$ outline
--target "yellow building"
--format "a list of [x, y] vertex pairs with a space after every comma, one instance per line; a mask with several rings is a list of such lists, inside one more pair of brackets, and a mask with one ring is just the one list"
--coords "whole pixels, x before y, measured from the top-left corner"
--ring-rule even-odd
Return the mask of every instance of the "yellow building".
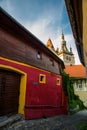
[[87, 42], [86, 44], [87, 40], [87, 0], [78, 0], [80, 1], [76, 0], [65, 0], [65, 2], [66, 6], [70, 21], [73, 33], [75, 40], [75, 42], [79, 56], [81, 62], [86, 68], [87, 71]]

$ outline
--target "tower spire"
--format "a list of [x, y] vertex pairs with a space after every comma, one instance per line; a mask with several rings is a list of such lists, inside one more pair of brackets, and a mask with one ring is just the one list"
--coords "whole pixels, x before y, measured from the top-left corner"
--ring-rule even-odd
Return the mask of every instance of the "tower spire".
[[62, 40], [64, 40], [64, 36], [63, 29], [62, 30]]
[[70, 45], [70, 51], [72, 54], [72, 49]]

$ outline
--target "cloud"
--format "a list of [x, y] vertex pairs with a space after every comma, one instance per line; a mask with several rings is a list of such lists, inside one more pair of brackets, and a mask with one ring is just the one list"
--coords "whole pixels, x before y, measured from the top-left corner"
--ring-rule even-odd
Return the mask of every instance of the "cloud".
[[10, 1], [11, 0], [1, 0], [0, 2], [0, 6], [6, 10], [8, 11], [6, 12], [10, 12], [9, 13], [13, 11], [14, 9]]
[[62, 0], [59, 7], [57, 17], [58, 21], [58, 25], [61, 26], [62, 21], [63, 17], [64, 5], [64, 1]]
[[[1, 7], [5, 9], [9, 13], [22, 23], [23, 27], [24, 26], [38, 38], [39, 38], [45, 45], [47, 41], [50, 37], [55, 48], [56, 50], [57, 46], [59, 49], [61, 45], [61, 36], [62, 28], [63, 26], [63, 30], [67, 29], [68, 27], [69, 29], [69, 21], [67, 24], [63, 25], [62, 25], [63, 15], [64, 8], [64, 4], [63, 0], [61, 2], [59, 7], [55, 9], [53, 8], [52, 7], [47, 10], [47, 9], [44, 10], [42, 14], [38, 19], [33, 19], [35, 20], [31, 22], [31, 21], [27, 19], [27, 22], [26, 19], [22, 19], [22, 16], [18, 15], [18, 13], [15, 6], [11, 1], [12, 0], [0, 0], [0, 3]], [[72, 34], [65, 34], [65, 41], [66, 39], [68, 49], [69, 49], [71, 45], [72, 49], [72, 50], [75, 55], [76, 62], [77, 63], [75, 64], [80, 63], [78, 57], [77, 51], [75, 46], [74, 41]], [[21, 12], [20, 10], [19, 12]]]
[[50, 36], [51, 38], [54, 31], [51, 27], [52, 26], [48, 26], [51, 24], [52, 20], [52, 18], [48, 18], [48, 19], [45, 18], [41, 19], [43, 18], [39, 19], [36, 21], [32, 22], [28, 22], [24, 23], [24, 26], [37, 37], [42, 41], [43, 41], [45, 44]]
[[[27, 22], [24, 24], [27, 29], [31, 32], [45, 44], [46, 44], [47, 41], [50, 37], [55, 48], [56, 50], [57, 46], [59, 49], [61, 46], [61, 33], [62, 31], [60, 27], [57, 28], [57, 30], [55, 30], [50, 26], [49, 25], [51, 24], [52, 18], [48, 18], [48, 19], [45, 18], [41, 19], [43, 18], [39, 19], [38, 20], [31, 23], [32, 22]], [[74, 39], [72, 34], [65, 34], [65, 36], [64, 34], [65, 38], [68, 50], [71, 46], [72, 48], [72, 50], [74, 54], [75, 58], [75, 62], [76, 64], [80, 64], [79, 57], [78, 59], [78, 54], [76, 48]]]

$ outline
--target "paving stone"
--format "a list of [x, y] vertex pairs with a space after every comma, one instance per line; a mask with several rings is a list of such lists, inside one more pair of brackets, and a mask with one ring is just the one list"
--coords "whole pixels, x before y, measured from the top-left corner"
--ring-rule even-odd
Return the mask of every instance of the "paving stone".
[[87, 121], [87, 110], [82, 110], [84, 111], [81, 111], [73, 115], [61, 115], [53, 117], [50, 117], [45, 119], [41, 118], [43, 119], [29, 120], [25, 120], [22, 118], [24, 117], [18, 114], [14, 115], [10, 117], [0, 117], [0, 130], [77, 130], [73, 124], [82, 122], [83, 121]]

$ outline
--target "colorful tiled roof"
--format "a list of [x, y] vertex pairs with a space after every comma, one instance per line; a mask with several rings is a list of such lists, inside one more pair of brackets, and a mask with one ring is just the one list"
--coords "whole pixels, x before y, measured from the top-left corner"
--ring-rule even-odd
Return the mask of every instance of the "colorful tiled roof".
[[86, 70], [84, 66], [82, 65], [75, 65], [69, 66], [71, 65], [66, 65], [65, 68], [65, 72], [71, 76], [69, 77], [75, 77], [80, 78], [78, 77], [82, 78], [85, 78], [86, 76]]

